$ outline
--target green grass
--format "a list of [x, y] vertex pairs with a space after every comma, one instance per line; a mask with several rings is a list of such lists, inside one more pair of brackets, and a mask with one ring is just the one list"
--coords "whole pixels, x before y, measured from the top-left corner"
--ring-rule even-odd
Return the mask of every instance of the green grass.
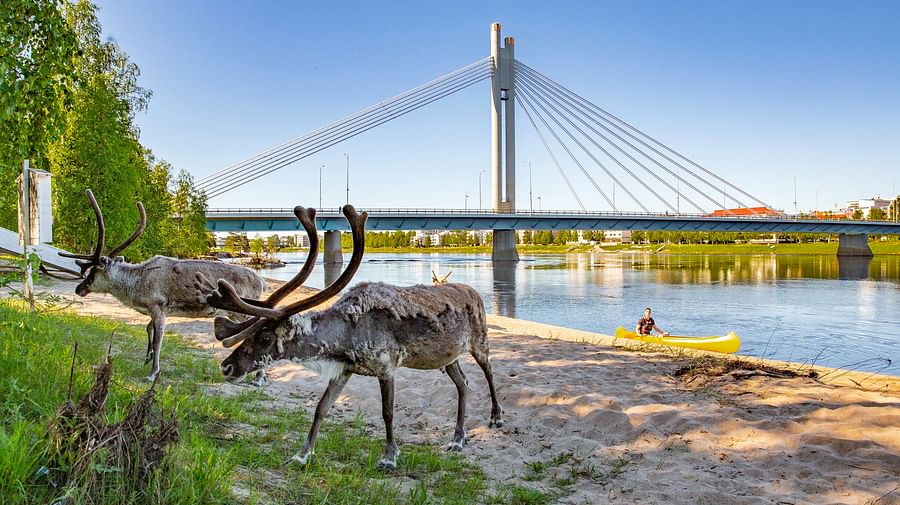
[[[284, 464], [302, 443], [310, 422], [307, 412], [280, 408], [260, 390], [250, 389], [230, 397], [214, 394], [212, 386], [221, 381], [217, 363], [204, 351], [192, 347], [175, 335], [167, 335], [162, 351], [164, 375], [157, 387], [159, 402], [165, 412], [178, 412], [181, 440], [170, 450], [166, 461], [145, 493], [101, 497], [96, 503], [301, 503], [357, 504], [431, 503], [470, 504], [499, 499], [488, 492], [484, 472], [460, 455], [444, 453], [440, 447], [404, 444], [396, 473], [385, 473], [375, 469], [384, 444], [380, 425], [370, 431], [360, 416], [353, 422], [325, 422], [312, 464], [306, 469]], [[79, 343], [72, 394], [77, 400], [92, 384], [91, 366], [101, 359], [112, 332], [114, 371], [107, 408], [110, 422], [121, 418], [130, 402], [149, 387], [143, 380], [147, 370], [143, 363], [146, 338], [143, 328], [66, 313], [28, 314], [17, 302], [0, 301], [0, 496], [4, 504], [52, 503], [62, 492], [52, 486], [47, 475], [38, 475], [38, 469], [47, 464], [50, 451], [47, 425], [57, 408], [65, 399], [74, 340]], [[544, 503], [532, 501], [514, 501], [510, 493], [507, 500], [496, 503]]]

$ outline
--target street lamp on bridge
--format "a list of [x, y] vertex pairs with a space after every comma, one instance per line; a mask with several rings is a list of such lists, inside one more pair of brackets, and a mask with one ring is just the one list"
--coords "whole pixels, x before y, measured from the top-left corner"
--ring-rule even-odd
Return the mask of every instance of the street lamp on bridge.
[[532, 165], [530, 160], [519, 160], [520, 163], [528, 163], [529, 171], [529, 201], [530, 211], [533, 212], [532, 186]]
[[349, 204], [349, 171], [350, 167], [349, 160], [349, 154], [345, 153], [346, 163], [346, 204], [350, 205]]
[[483, 210], [482, 203], [482, 182], [481, 178], [482, 174], [486, 172], [486, 169], [482, 169], [479, 173], [478, 181], [479, 197], [479, 210]]
[[320, 166], [319, 171], [319, 209], [323, 208], [322, 207], [323, 197], [322, 198], [323, 192], [323, 184], [322, 182], [323, 170], [326, 166], [326, 164], [324, 164]]

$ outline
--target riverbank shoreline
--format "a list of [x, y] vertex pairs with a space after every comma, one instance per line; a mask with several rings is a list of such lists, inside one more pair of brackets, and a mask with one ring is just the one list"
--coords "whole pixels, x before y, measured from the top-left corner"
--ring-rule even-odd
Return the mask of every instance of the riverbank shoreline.
[[[484, 468], [492, 486], [528, 485], [554, 496], [558, 503], [594, 503], [603, 496], [609, 503], [875, 503], [897, 503], [897, 470], [900, 466], [900, 395], [897, 377], [851, 372], [840, 374], [820, 366], [813, 369], [826, 379], [745, 373], [678, 375], [705, 353], [656, 349], [609, 336], [497, 316], [488, 317], [493, 368], [507, 423], [501, 431], [487, 428], [489, 401], [485, 380], [474, 361], [467, 357], [460, 360], [470, 384], [469, 413], [466, 424], [470, 440], [462, 456]], [[397, 376], [395, 430], [400, 442], [441, 446], [449, 439], [456, 406], [455, 386], [439, 372], [402, 369]], [[280, 406], [312, 411], [325, 387], [324, 378], [289, 363], [279, 363], [269, 369], [265, 395]], [[363, 377], [353, 378], [330, 414], [336, 419], [350, 421], [362, 416], [370, 433], [383, 434], [377, 381]], [[55, 281], [38, 287], [77, 301], [74, 312], [143, 326], [147, 319], [107, 295], [73, 296], [74, 282]], [[169, 328], [220, 359], [230, 353], [213, 338], [211, 321], [170, 318]], [[247, 391], [248, 386], [214, 382], [210, 387], [215, 394], [234, 395]], [[302, 433], [280, 443], [299, 445]]]
[[512, 334], [526, 334], [549, 340], [555, 340], [621, 349], [636, 352], [658, 353], [668, 356], [674, 360], [695, 360], [705, 358], [724, 361], [743, 362], [752, 366], [757, 365], [806, 376], [812, 376], [823, 383], [838, 386], [859, 388], [871, 391], [879, 391], [900, 395], [900, 376], [861, 371], [849, 370], [814, 364], [794, 362], [750, 356], [717, 353], [708, 351], [645, 343], [604, 334], [551, 325], [538, 322], [488, 314], [487, 319], [492, 329]]
[[[607, 245], [589, 244], [535, 245], [517, 244], [517, 250], [520, 255], [539, 254], [578, 254], [601, 253], [680, 255], [825, 255], [836, 256], [838, 245], [837, 240], [830, 242], [782, 243], [774, 244], [685, 244], [667, 243]], [[491, 254], [491, 245], [483, 246], [451, 247], [442, 247], [366, 248], [367, 254]], [[886, 241], [870, 241], [869, 245], [876, 256], [885, 256], [900, 255], [900, 240], [893, 239]], [[279, 252], [305, 252], [305, 249], [284, 249]], [[352, 252], [348, 247], [344, 252]]]

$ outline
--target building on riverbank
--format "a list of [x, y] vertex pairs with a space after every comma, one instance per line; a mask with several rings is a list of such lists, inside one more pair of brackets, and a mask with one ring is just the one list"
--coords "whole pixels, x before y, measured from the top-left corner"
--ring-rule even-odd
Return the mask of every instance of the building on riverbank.
[[785, 212], [765, 207], [739, 207], [741, 208], [723, 209], [716, 210], [706, 215], [708, 217], [724, 217], [747, 216], [783, 216]]
[[871, 210], [875, 209], [887, 212], [892, 200], [888, 199], [884, 199], [880, 197], [874, 197], [849, 201], [847, 203], [847, 213], [852, 215], [856, 210], [860, 210], [864, 216], [868, 216]]

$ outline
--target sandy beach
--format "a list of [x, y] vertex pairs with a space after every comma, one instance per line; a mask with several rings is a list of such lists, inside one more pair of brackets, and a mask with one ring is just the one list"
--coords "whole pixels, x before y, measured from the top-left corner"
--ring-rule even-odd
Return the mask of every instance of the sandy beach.
[[[490, 404], [485, 379], [469, 356], [461, 361], [471, 386], [466, 427], [470, 438], [463, 454], [483, 468], [495, 485], [518, 484], [560, 492], [558, 503], [673, 504], [900, 504], [900, 378], [815, 367], [819, 378], [783, 376], [739, 369], [722, 375], [677, 375], [693, 356], [648, 351], [609, 337], [489, 315], [491, 358], [507, 425], [498, 431], [487, 427]], [[400, 443], [444, 445], [451, 437], [456, 406], [456, 389], [444, 373], [403, 369], [397, 376], [395, 428]], [[283, 362], [270, 369], [267, 390], [278, 401], [312, 411], [326, 383], [314, 373]], [[374, 378], [353, 377], [330, 414], [350, 419], [362, 411], [376, 437], [383, 433], [378, 385]], [[77, 312], [145, 325], [148, 318], [124, 307], [109, 295], [91, 294], [72, 307]], [[168, 328], [222, 358], [228, 353], [212, 337], [212, 321], [170, 318]], [[73, 294], [75, 282], [56, 281], [38, 289]], [[214, 387], [226, 393], [250, 386], [222, 384]], [[305, 433], [297, 433], [295, 445], [299, 448]], [[798, 365], [768, 363], [796, 370]], [[565, 479], [574, 479], [574, 484], [560, 486]]]

